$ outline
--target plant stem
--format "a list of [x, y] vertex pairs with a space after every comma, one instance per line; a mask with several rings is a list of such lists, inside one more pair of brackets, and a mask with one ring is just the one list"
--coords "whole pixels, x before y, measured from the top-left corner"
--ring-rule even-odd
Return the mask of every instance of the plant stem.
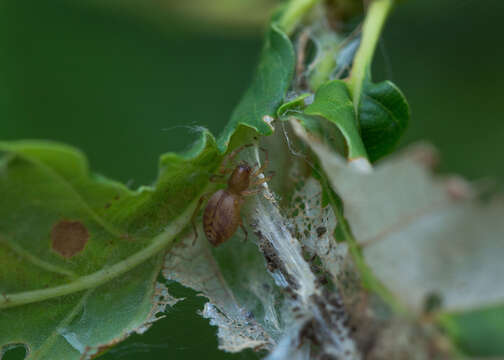
[[291, 0], [287, 5], [282, 15], [278, 21], [278, 25], [287, 35], [291, 35], [294, 30], [299, 22], [302, 18], [319, 0]]
[[23, 292], [12, 294], [0, 294], [0, 309], [12, 307], [45, 300], [70, 294], [97, 287], [125, 273], [158, 253], [171, 244], [175, 238], [188, 224], [196, 207], [199, 197], [197, 197], [186, 209], [182, 214], [166, 227], [165, 231], [155, 237], [148, 246], [131, 256], [120, 262], [91, 274], [81, 277], [74, 281], [67, 284], [44, 289]]
[[352, 70], [349, 81], [349, 86], [353, 101], [356, 114], [358, 114], [358, 110], [363, 84], [369, 72], [374, 52], [386, 19], [394, 3], [394, 0], [374, 0], [370, 3], [363, 26], [361, 44], [356, 54]]

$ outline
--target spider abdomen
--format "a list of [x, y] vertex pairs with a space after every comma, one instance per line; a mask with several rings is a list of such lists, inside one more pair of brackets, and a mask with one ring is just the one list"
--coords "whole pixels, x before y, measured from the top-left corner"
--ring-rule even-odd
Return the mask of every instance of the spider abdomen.
[[243, 202], [242, 196], [231, 192], [226, 189], [221, 189], [214, 193], [208, 202], [203, 214], [203, 227], [206, 237], [213, 246], [217, 246], [229, 239], [236, 231], [241, 222], [241, 217], [240, 212]]

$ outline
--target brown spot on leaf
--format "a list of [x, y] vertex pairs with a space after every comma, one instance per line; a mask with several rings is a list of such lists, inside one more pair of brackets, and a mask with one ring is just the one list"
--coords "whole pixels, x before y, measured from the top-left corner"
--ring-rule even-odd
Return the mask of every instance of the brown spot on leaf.
[[72, 257], [84, 249], [89, 237], [89, 233], [86, 227], [79, 221], [61, 220], [53, 226], [51, 233], [52, 247], [55, 252], [68, 259]]

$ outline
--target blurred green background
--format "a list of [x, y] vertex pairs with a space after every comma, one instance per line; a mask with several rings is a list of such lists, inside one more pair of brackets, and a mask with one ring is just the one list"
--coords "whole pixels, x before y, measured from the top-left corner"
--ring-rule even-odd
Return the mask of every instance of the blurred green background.
[[[197, 137], [197, 126], [206, 126], [217, 136], [249, 82], [261, 45], [261, 30], [273, 0], [225, 0], [211, 1], [187, 0], [181, 5], [171, 0], [88, 0], [0, 0], [0, 140], [32, 138], [63, 141], [81, 149], [88, 155], [92, 170], [136, 187], [154, 181], [157, 171], [157, 159], [162, 152], [186, 150]], [[422, 139], [434, 143], [442, 153], [442, 171], [461, 174], [471, 179], [494, 178], [502, 185], [504, 178], [504, 120], [502, 115], [504, 72], [501, 67], [504, 62], [503, 20], [504, 4], [501, 0], [408, 0], [399, 5], [388, 23], [375, 63], [374, 80], [389, 78], [398, 84], [405, 93], [412, 107], [412, 123], [401, 146]], [[169, 311], [167, 318], [157, 323], [143, 336], [133, 336], [105, 355], [105, 359], [195, 358], [244, 359], [257, 358], [251, 352], [235, 355], [225, 354], [217, 350], [216, 330], [195, 314], [205, 301], [176, 285], [173, 292], [190, 298]]]

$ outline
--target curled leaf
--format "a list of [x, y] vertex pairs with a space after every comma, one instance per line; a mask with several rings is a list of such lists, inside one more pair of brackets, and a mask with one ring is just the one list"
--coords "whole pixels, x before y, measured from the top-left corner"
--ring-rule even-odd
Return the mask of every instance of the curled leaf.
[[315, 116], [320, 116], [336, 125], [341, 132], [346, 142], [348, 150], [348, 159], [353, 160], [361, 158], [367, 159], [366, 151], [361, 139], [355, 114], [354, 109], [346, 83], [339, 80], [335, 80], [324, 84], [318, 88], [313, 103], [306, 108], [304, 114]]

